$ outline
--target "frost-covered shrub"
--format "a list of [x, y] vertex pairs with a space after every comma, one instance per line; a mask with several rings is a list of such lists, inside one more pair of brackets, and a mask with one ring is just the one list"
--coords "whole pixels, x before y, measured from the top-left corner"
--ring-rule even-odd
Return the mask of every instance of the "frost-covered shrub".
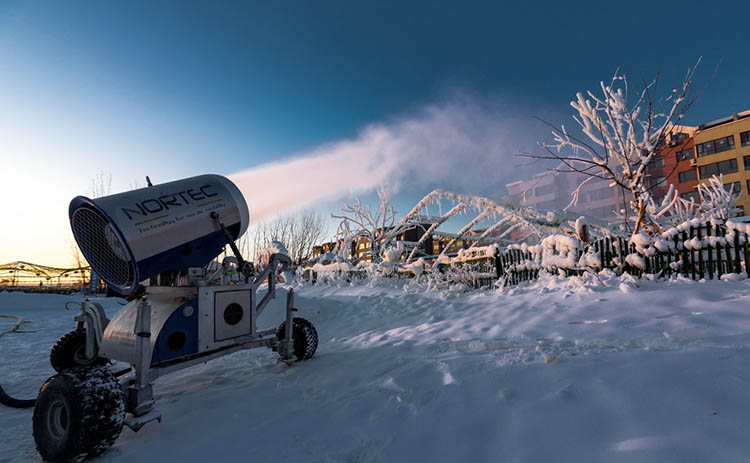
[[440, 271], [434, 270], [427, 275], [426, 284], [427, 291], [436, 290], [467, 291], [475, 288], [477, 279], [476, 273], [470, 264], [457, 264], [443, 267]]
[[557, 269], [569, 269], [575, 267], [577, 263], [577, 252], [581, 247], [581, 242], [572, 236], [557, 234], [546, 237], [542, 241], [542, 267], [548, 270]]

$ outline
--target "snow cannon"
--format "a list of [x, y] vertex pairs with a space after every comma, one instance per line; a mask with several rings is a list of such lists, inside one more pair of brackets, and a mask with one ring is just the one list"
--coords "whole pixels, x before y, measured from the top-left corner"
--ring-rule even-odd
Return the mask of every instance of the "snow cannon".
[[223, 230], [217, 228], [211, 215], [219, 216], [233, 239], [239, 238], [248, 228], [249, 216], [247, 204], [239, 189], [227, 178], [217, 175], [202, 175], [94, 199], [79, 196], [70, 201], [69, 216], [74, 237], [84, 256], [93, 270], [114, 290], [124, 295], [134, 294], [140, 282], [167, 271], [182, 271], [191, 267], [203, 267], [221, 252], [227, 243]]
[[[92, 268], [111, 287], [133, 297], [110, 318], [101, 305], [90, 298], [81, 302], [74, 329], [60, 338], [50, 351], [50, 363], [57, 373], [46, 381], [34, 403], [33, 433], [37, 448], [45, 461], [77, 461], [98, 456], [113, 444], [125, 426], [137, 431], [149, 422], [162, 420], [153, 395], [153, 382], [159, 377], [242, 350], [265, 347], [278, 353], [279, 361], [288, 365], [310, 359], [317, 351], [318, 333], [311, 322], [295, 315], [294, 289], [287, 289], [285, 310], [275, 319], [263, 312], [275, 297], [279, 274], [291, 270], [292, 262], [280, 242], [271, 247], [257, 267], [243, 258], [235, 241], [248, 227], [248, 208], [238, 188], [223, 176], [204, 175], [95, 199], [75, 197], [68, 210], [75, 239]], [[227, 244], [234, 254], [214, 261]]]

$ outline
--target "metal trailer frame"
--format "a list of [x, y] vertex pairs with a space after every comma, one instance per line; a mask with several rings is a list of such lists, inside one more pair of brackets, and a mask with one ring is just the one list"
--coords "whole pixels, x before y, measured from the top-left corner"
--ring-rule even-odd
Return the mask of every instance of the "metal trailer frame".
[[[292, 264], [289, 257], [282, 254], [273, 254], [263, 271], [255, 275], [251, 264], [238, 258], [240, 269], [245, 276], [246, 283], [231, 285], [209, 285], [207, 279], [199, 279], [193, 288], [198, 290], [198, 302], [200, 314], [215, 310], [213, 295], [226, 291], [249, 291], [250, 296], [251, 326], [249, 333], [218, 341], [202, 339], [201, 327], [208, 324], [199, 319], [199, 342], [208, 348], [202, 352], [152, 365], [151, 323], [152, 307], [149, 301], [148, 291], [138, 299], [134, 332], [135, 338], [135, 361], [131, 358], [127, 360], [104, 354], [105, 358], [127, 361], [132, 367], [116, 372], [125, 397], [125, 410], [129, 415], [123, 423], [136, 432], [147, 423], [156, 420], [161, 421], [161, 414], [155, 407], [153, 396], [153, 382], [160, 377], [240, 350], [267, 347], [278, 350], [281, 362], [293, 363], [293, 312], [298, 311], [294, 306], [294, 292], [291, 287], [287, 293], [284, 340], [278, 340], [274, 329], [255, 331], [255, 319], [263, 312], [267, 305], [276, 295], [276, 271], [280, 265], [284, 271]], [[81, 303], [81, 313], [75, 317], [77, 328], [85, 330], [86, 336], [85, 356], [91, 360], [102, 351], [105, 330], [110, 322], [100, 304], [87, 299]], [[268, 278], [268, 292], [257, 302], [257, 291]], [[235, 249], [234, 242], [230, 239], [229, 244]], [[192, 288], [183, 286], [178, 288]]]

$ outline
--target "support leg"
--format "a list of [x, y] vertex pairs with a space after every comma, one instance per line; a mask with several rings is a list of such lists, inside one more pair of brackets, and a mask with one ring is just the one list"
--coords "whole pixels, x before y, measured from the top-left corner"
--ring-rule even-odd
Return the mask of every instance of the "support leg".
[[151, 357], [150, 331], [151, 327], [151, 307], [145, 295], [139, 303], [135, 322], [136, 348], [135, 381], [127, 387], [127, 410], [134, 416], [126, 418], [125, 424], [135, 431], [139, 430], [146, 423], [155, 420], [161, 421], [161, 415], [158, 411], [154, 410], [153, 389], [149, 376]]
[[292, 361], [294, 354], [293, 323], [294, 301], [294, 290], [290, 288], [287, 294], [285, 329], [284, 338], [280, 344], [280, 352], [281, 360], [288, 363]]

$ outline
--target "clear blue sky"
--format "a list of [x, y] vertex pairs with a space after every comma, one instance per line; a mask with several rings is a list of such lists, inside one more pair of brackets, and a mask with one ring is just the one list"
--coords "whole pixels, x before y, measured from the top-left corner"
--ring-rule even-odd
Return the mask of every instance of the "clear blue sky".
[[521, 118], [544, 114], [569, 122], [569, 102], [577, 91], [595, 87], [618, 67], [634, 78], [647, 78], [661, 72], [665, 89], [679, 81], [686, 68], [703, 55], [697, 86], [709, 85], [692, 110], [688, 122], [699, 123], [750, 108], [749, 2], [642, 2], [484, 2], [353, 2], [349, 1], [293, 2], [4, 2], [0, 3], [0, 176], [7, 199], [15, 204], [0, 213], [0, 262], [22, 259], [61, 264], [67, 251], [53, 257], [65, 231], [67, 203], [73, 195], [85, 193], [97, 169], [112, 172], [114, 192], [122, 190], [147, 173], [163, 181], [206, 172], [229, 173], [357, 134], [361, 128], [429, 104], [451, 89], [460, 89], [482, 98], [512, 97]]

